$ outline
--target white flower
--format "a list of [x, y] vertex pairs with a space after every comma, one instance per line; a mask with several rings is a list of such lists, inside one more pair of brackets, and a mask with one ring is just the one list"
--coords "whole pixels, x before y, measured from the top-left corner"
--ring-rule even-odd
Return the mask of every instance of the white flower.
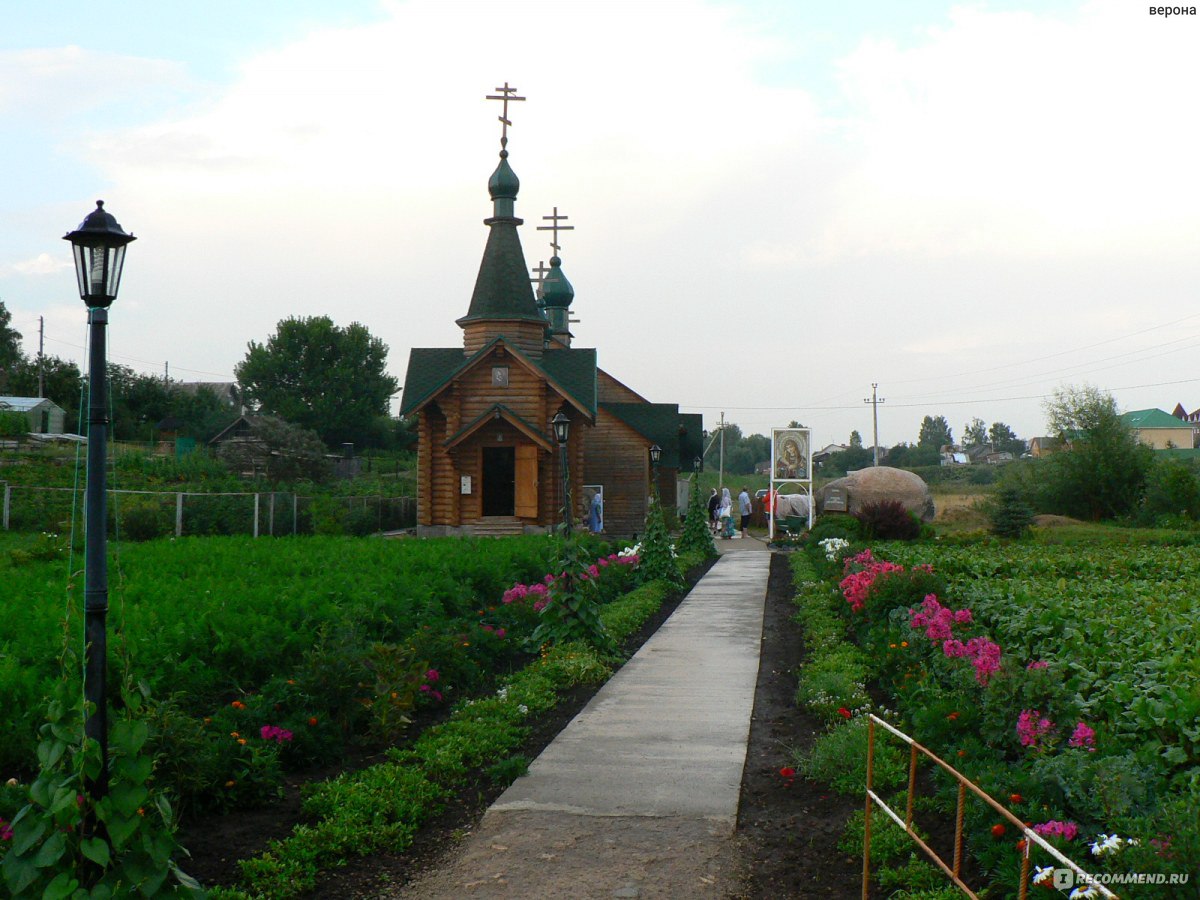
[[522, 715], [527, 715], [529, 711], [527, 706], [524, 704], [519, 704], [518, 708]]
[[1095, 898], [1100, 895], [1093, 885], [1088, 884], [1075, 888], [1068, 896], [1070, 900], [1085, 900], [1085, 898]]
[[1052, 881], [1054, 870], [1052, 866], [1041, 867], [1036, 868], [1033, 876], [1032, 883], [1037, 884], [1042, 884]]
[[1122, 838], [1115, 834], [1111, 835], [1100, 834], [1098, 840], [1090, 845], [1091, 852], [1093, 856], [1100, 857], [1119, 851], [1126, 842]]
[[510, 689], [506, 686], [500, 688], [497, 692], [497, 697], [502, 700], [507, 699], [508, 691]]

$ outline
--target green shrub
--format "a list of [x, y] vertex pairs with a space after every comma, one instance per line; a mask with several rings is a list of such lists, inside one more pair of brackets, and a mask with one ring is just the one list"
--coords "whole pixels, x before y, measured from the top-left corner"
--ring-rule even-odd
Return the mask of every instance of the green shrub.
[[994, 504], [989, 513], [992, 533], [1002, 537], [1018, 539], [1027, 534], [1033, 523], [1033, 511], [1024, 501], [1020, 491], [1015, 487], [1003, 487], [997, 493]]
[[1171, 516], [1192, 520], [1200, 519], [1200, 482], [1192, 468], [1177, 459], [1156, 463], [1149, 473], [1140, 518], [1150, 524], [1157, 524]]
[[921, 536], [921, 524], [919, 519], [908, 511], [899, 500], [881, 500], [863, 505], [855, 517], [859, 521], [864, 538], [879, 540], [913, 540]]
[[[796, 766], [806, 777], [828, 784], [837, 792], [850, 796], [862, 795], [866, 787], [868, 719], [857, 717], [834, 726], [831, 730], [818, 737], [811, 750], [797, 757]], [[904, 783], [907, 777], [907, 765], [899, 749], [877, 735], [874, 751], [874, 786], [876, 790], [892, 788]]]
[[[173, 517], [161, 500], [157, 497], [135, 495], [122, 498], [117, 510], [120, 523], [120, 536], [131, 541], [145, 541], [166, 536], [173, 533], [174, 529]], [[169, 497], [173, 499], [173, 495], [164, 495]]]
[[847, 644], [839, 644], [834, 649], [821, 653], [802, 667], [799, 673], [796, 695], [796, 702], [827, 721], [836, 721], [840, 714], [838, 709], [860, 710], [870, 704], [865, 688], [866, 674], [866, 662], [861, 652]]

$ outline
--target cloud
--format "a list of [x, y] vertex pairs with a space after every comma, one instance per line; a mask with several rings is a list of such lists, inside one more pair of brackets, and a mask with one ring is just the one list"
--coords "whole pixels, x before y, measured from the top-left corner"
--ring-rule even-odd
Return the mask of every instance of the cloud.
[[14, 273], [27, 276], [53, 275], [65, 269], [71, 269], [73, 264], [69, 258], [53, 258], [49, 253], [42, 253], [33, 258], [13, 263], [6, 267], [0, 269], [0, 276], [9, 273]]

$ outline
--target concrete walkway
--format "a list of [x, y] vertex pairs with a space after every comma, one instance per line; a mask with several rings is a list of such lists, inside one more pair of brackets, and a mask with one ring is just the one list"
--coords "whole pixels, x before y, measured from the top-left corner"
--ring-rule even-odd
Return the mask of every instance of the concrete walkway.
[[[726, 551], [668, 620], [533, 763], [527, 776], [517, 780], [487, 812], [480, 826], [447, 865], [415, 882], [397, 896], [426, 898], [475, 897], [722, 897], [733, 885], [736, 863], [732, 840], [755, 692], [770, 553]], [[750, 539], [717, 543], [765, 551], [764, 543]]]

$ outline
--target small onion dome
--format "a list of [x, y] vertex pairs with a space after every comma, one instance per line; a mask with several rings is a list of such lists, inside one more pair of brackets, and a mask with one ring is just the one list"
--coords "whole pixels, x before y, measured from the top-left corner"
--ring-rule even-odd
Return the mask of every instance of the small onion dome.
[[507, 161], [507, 151], [501, 151], [501, 161], [489, 179], [488, 184], [488, 189], [492, 200], [502, 199], [515, 200], [521, 184], [515, 173]]
[[571, 285], [561, 270], [561, 259], [554, 255], [550, 260], [550, 272], [546, 275], [542, 285], [542, 304], [548, 308], [569, 308], [574, 297], [574, 291]]

